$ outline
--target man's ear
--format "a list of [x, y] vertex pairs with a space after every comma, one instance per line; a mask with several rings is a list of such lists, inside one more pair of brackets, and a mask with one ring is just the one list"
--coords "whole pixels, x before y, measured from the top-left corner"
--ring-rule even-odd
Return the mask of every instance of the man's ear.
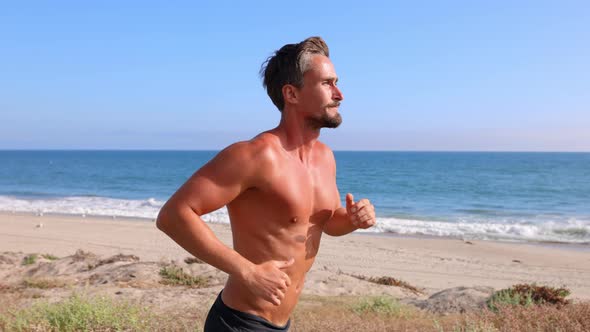
[[298, 89], [294, 86], [290, 84], [285, 84], [282, 88], [282, 92], [285, 103], [286, 104], [297, 104], [298, 102]]

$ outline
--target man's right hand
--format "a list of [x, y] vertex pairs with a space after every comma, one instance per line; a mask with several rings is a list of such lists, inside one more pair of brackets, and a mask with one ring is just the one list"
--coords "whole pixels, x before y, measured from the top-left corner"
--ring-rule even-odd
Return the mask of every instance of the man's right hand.
[[261, 298], [277, 306], [280, 305], [285, 296], [287, 289], [291, 284], [291, 280], [284, 270], [294, 264], [294, 257], [287, 261], [268, 261], [258, 265], [255, 265], [245, 273], [243, 278], [250, 292], [252, 292], [254, 296]]

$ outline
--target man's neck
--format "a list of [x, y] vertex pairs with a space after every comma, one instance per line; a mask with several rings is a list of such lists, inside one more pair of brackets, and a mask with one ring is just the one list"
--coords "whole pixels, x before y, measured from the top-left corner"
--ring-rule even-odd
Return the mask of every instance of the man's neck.
[[290, 153], [296, 154], [302, 162], [307, 163], [311, 154], [313, 147], [318, 140], [320, 133], [320, 128], [311, 128], [304, 118], [294, 111], [288, 111], [284, 110], [282, 114], [280, 123], [275, 129], [279, 136], [284, 149]]

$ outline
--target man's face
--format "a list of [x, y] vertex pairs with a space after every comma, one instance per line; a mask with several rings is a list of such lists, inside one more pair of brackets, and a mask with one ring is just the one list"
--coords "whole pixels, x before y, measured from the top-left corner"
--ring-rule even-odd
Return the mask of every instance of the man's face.
[[309, 68], [304, 75], [304, 84], [300, 91], [300, 103], [302, 111], [308, 115], [307, 120], [312, 127], [319, 128], [337, 128], [343, 120], [338, 112], [338, 107], [343, 99], [343, 95], [337, 85], [338, 78], [333, 65], [329, 58], [322, 55], [315, 55], [310, 58]]

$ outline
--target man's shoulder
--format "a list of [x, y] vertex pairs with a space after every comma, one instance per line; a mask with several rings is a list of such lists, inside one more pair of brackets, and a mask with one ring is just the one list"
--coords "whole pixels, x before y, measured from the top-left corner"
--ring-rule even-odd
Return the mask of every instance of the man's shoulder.
[[322, 142], [318, 140], [316, 144], [316, 145], [321, 153], [326, 154], [333, 155], [333, 151], [332, 150], [329, 146]]
[[334, 162], [335, 160], [334, 153], [330, 147], [324, 143], [320, 141], [317, 141], [316, 145], [317, 151], [320, 156], [326, 160]]
[[223, 154], [237, 162], [253, 162], [260, 166], [266, 161], [272, 161], [276, 156], [278, 144], [278, 139], [274, 135], [264, 132], [249, 140], [241, 141], [232, 144], [224, 149], [220, 154]]

